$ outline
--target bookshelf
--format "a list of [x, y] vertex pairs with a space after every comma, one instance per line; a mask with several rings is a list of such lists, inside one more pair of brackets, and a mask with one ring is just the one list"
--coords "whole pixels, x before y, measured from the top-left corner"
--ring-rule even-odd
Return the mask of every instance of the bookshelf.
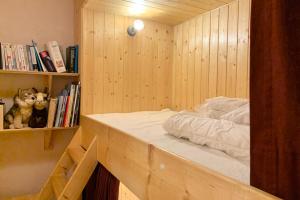
[[78, 77], [79, 75], [79, 73], [64, 73], [50, 72], [46, 72], [30, 71], [21, 71], [5, 70], [0, 70], [0, 74], [7, 74], [24, 75], [32, 75], [49, 76], [63, 76]]
[[[68, 83], [80, 80], [80, 73], [65, 73], [49, 72], [27, 71], [0, 70], [0, 98], [13, 98], [19, 88], [27, 88], [36, 87], [39, 91], [46, 87], [49, 89], [49, 93], [52, 97], [56, 97], [65, 86]], [[53, 146], [52, 142], [53, 134], [56, 133], [74, 133], [80, 126], [75, 126], [73, 127], [65, 127], [43, 128], [35, 128], [13, 129], [8, 129], [0, 130], [0, 134], [29, 134], [27, 133], [44, 134], [44, 150], [51, 150]]]

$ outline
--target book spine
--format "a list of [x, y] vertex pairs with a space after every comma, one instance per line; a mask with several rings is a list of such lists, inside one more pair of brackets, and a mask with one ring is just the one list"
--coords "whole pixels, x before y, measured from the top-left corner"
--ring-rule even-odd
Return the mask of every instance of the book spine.
[[78, 85], [75, 85], [75, 90], [74, 99], [72, 111], [71, 115], [71, 119], [70, 126], [73, 127], [74, 125], [74, 120], [76, 112], [77, 99], [79, 98], [77, 98], [78, 94]]
[[10, 70], [12, 70], [13, 64], [12, 51], [11, 46], [10, 44], [6, 44], [5, 48], [6, 52], [6, 59], [8, 66], [7, 64], [7, 69]]
[[79, 57], [79, 47], [77, 44], [75, 47], [75, 63], [74, 72], [77, 73], [78, 73], [79, 69], [78, 71]]
[[4, 128], [4, 105], [2, 104], [0, 104], [0, 130], [3, 130]]
[[67, 102], [68, 100], [68, 96], [64, 96], [63, 104], [62, 109], [62, 113], [61, 111], [59, 126], [62, 127], [63, 127], [65, 118], [65, 114]]
[[70, 64], [70, 72], [75, 72], [74, 68], [75, 70], [75, 48], [73, 47], [72, 46], [70, 50], [71, 51], [70, 55], [71, 53]]
[[40, 56], [44, 64], [47, 69], [47, 71], [52, 72], [56, 72], [55, 68], [51, 59], [47, 51], [42, 51], [44, 52], [40, 52]]
[[30, 51], [32, 63], [33, 69], [34, 71], [38, 71], [38, 66], [36, 58], [35, 51], [33, 46], [30, 46]]
[[47, 126], [48, 128], [52, 128], [54, 124], [54, 120], [57, 106], [57, 98], [51, 98], [48, 111], [48, 119]]
[[55, 127], [59, 127], [60, 116], [62, 108], [63, 98], [63, 96], [59, 96], [58, 99], [58, 101], [56, 111], [55, 123]]
[[28, 65], [29, 71], [33, 71], [32, 56], [31, 55], [30, 46], [28, 45], [26, 45], [26, 52], [28, 59]]
[[71, 55], [70, 48], [69, 46], [66, 50], [66, 71], [69, 72], [70, 72], [70, 63]]
[[47, 49], [52, 60], [57, 72], [62, 73], [62, 72], [66, 72], [66, 68], [58, 45], [59, 44], [55, 41], [51, 41], [53, 42], [48, 42], [46, 46], [47, 46]]
[[37, 62], [40, 68], [40, 72], [41, 71], [47, 72], [47, 70], [45, 66], [42, 61], [41, 57], [40, 57], [38, 49], [35, 42], [33, 41], [32, 41], [36, 56]]
[[4, 68], [4, 62], [3, 64], [4, 60], [4, 55], [2, 43], [0, 43], [0, 70], [3, 70]]
[[23, 52], [25, 60], [25, 63], [26, 71], [29, 71], [29, 57], [28, 57], [26, 45], [23, 45]]

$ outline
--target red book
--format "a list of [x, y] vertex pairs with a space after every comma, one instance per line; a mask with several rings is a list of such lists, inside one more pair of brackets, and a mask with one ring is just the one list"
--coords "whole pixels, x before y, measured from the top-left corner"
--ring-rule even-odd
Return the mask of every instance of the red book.
[[63, 127], [67, 127], [67, 123], [66, 125], [67, 119], [67, 115], [69, 107], [70, 96], [68, 96], [67, 99], [65, 113], [64, 114]]

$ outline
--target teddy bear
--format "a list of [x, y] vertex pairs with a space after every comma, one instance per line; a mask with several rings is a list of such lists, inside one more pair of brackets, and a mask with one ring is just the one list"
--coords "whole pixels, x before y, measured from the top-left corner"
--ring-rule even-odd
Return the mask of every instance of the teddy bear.
[[42, 128], [46, 127], [48, 118], [48, 112], [47, 110], [49, 99], [48, 89], [46, 87], [43, 92], [40, 92], [33, 88], [35, 90], [35, 94], [36, 100], [33, 106], [33, 111], [31, 116], [29, 120], [29, 127], [34, 128]]
[[31, 88], [32, 89], [18, 89], [18, 93], [14, 98], [14, 104], [10, 110], [5, 114], [4, 119], [4, 125], [5, 129], [19, 129], [28, 127], [28, 123], [33, 111], [33, 106], [36, 101], [35, 90]]

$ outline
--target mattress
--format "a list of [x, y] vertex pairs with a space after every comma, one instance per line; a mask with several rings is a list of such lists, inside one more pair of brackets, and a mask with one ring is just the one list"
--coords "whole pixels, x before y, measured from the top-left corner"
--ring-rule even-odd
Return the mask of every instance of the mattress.
[[88, 115], [88, 117], [110, 126], [114, 127], [156, 147], [172, 153], [185, 159], [190, 160], [205, 167], [217, 172], [246, 184], [249, 184], [250, 180], [250, 170], [249, 163], [233, 158], [223, 152], [206, 147], [194, 144], [186, 140], [176, 138], [170, 135], [163, 129], [162, 125], [168, 118], [177, 113], [168, 109], [160, 111], [148, 111], [128, 113], [116, 113], [100, 114]]

